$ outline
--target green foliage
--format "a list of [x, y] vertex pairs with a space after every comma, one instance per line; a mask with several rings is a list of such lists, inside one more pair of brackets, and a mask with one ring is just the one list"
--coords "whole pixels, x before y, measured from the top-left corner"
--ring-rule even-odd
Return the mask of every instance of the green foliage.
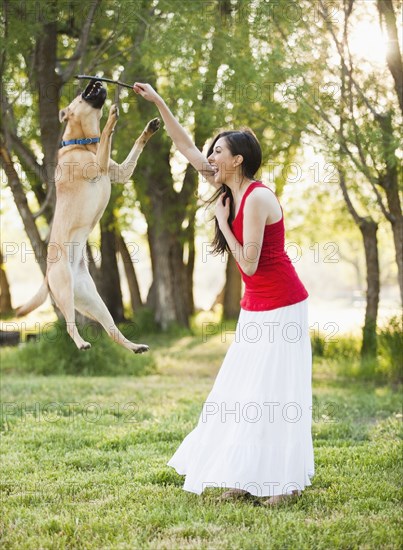
[[[135, 325], [141, 333], [141, 338], [145, 338], [149, 340], [154, 337], [165, 333], [168, 338], [177, 338], [181, 336], [187, 336], [193, 333], [193, 331], [174, 322], [170, 323], [167, 328], [163, 331], [156, 321], [154, 313], [152, 309], [145, 307], [143, 307], [135, 311], [134, 317]], [[125, 334], [129, 339], [131, 338], [130, 334]], [[135, 335], [131, 337], [137, 338], [140, 336]]]
[[311, 339], [314, 358], [315, 357], [324, 357], [328, 359], [345, 360], [354, 360], [359, 359], [360, 339], [357, 337], [347, 335], [339, 336], [335, 340], [327, 341], [326, 336], [316, 333]]
[[[141, 333], [145, 335], [151, 334], [158, 333], [160, 330], [156, 322], [154, 317], [154, 313], [151, 309], [146, 307], [143, 307], [135, 311], [134, 318], [137, 327], [141, 327]], [[125, 334], [126, 337], [130, 338], [129, 335]]]
[[328, 342], [323, 334], [314, 334], [311, 339], [313, 353], [313, 357], [320, 361], [323, 359], [331, 362], [335, 371], [339, 376], [351, 379], [372, 381], [378, 384], [388, 383], [394, 385], [403, 384], [403, 337], [401, 320], [397, 317], [392, 317], [386, 325], [377, 332], [377, 352], [375, 356], [360, 357], [361, 339], [357, 336], [345, 335], [339, 336], [337, 340]]
[[[152, 352], [144, 354], [135, 354], [123, 348], [112, 341], [100, 327], [92, 325], [79, 328], [81, 334], [85, 340], [90, 342], [92, 346], [89, 350], [79, 351], [68, 334], [64, 324], [57, 322], [47, 331], [42, 333], [37, 341], [23, 344], [17, 349], [8, 348], [2, 352], [1, 369], [3, 373], [31, 373], [45, 375], [64, 374], [90, 376], [99, 375], [109, 376], [122, 375], [140, 376], [149, 374], [155, 371], [155, 362]], [[127, 337], [133, 337], [137, 331], [135, 324], [128, 327], [120, 327]]]
[[316, 333], [311, 337], [311, 341], [312, 351], [313, 357], [323, 357], [325, 356], [325, 352], [326, 344], [324, 336]]
[[386, 326], [379, 331], [378, 341], [379, 355], [379, 370], [389, 381], [395, 384], [403, 383], [403, 341], [402, 320], [396, 316], [391, 318]]

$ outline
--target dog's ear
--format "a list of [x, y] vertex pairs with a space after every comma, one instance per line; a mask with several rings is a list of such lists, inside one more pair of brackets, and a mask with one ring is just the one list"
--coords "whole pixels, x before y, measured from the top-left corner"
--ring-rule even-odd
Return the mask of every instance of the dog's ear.
[[59, 122], [63, 123], [66, 119], [67, 121], [67, 111], [63, 109], [59, 111]]

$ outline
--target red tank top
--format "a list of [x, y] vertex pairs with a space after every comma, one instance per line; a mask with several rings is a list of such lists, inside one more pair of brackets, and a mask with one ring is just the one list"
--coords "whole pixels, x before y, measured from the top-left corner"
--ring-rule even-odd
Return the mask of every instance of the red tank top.
[[[237, 264], [245, 285], [245, 292], [240, 304], [243, 309], [251, 311], [264, 311], [295, 304], [307, 298], [308, 293], [299, 278], [290, 259], [284, 249], [285, 238], [284, 215], [279, 221], [265, 226], [261, 252], [257, 269], [254, 275], [248, 277]], [[232, 223], [232, 232], [243, 247], [243, 212], [246, 199], [256, 188], [269, 188], [257, 181], [251, 183], [243, 195], [238, 213]]]

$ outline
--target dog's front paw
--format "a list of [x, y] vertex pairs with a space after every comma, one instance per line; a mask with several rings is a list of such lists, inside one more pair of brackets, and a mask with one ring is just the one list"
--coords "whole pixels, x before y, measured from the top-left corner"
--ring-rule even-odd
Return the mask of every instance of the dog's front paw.
[[146, 131], [151, 133], [152, 134], [156, 132], [160, 127], [160, 119], [158, 118], [156, 118], [152, 120], [147, 124]]
[[109, 114], [109, 119], [115, 122], [116, 121], [118, 120], [119, 116], [119, 110], [116, 104], [113, 104], [111, 107]]

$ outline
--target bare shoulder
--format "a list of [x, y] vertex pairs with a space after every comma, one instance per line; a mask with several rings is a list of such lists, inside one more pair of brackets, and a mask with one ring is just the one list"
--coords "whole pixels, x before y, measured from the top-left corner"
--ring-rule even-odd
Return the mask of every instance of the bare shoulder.
[[250, 207], [254, 208], [259, 207], [259, 205], [263, 206], [272, 207], [276, 207], [280, 208], [278, 199], [275, 194], [270, 188], [266, 187], [256, 187], [251, 193], [248, 198], [246, 202]]
[[245, 210], [248, 210], [251, 215], [253, 213], [260, 214], [266, 218], [268, 224], [281, 218], [282, 212], [280, 204], [274, 192], [267, 187], [258, 187], [251, 192], [245, 205]]

